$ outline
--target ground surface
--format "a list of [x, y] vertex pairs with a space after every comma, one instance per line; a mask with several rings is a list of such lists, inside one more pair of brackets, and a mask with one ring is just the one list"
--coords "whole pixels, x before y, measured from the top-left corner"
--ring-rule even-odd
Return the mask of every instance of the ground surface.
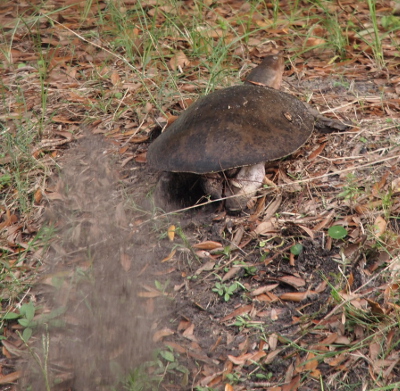
[[[396, 389], [400, 386], [399, 314], [400, 180], [400, 110], [399, 29], [391, 2], [378, 2], [373, 10], [364, 2], [327, 2], [322, 5], [248, 4], [232, 1], [161, 4], [150, 2], [62, 4], [50, 1], [39, 4], [4, 3], [0, 9], [4, 34], [1, 58], [3, 109], [1, 120], [2, 153], [0, 159], [2, 286], [2, 350], [0, 383], [4, 390], [24, 389], [41, 390], [156, 390], [363, 390]], [[292, 156], [267, 165], [266, 184], [246, 211], [237, 216], [227, 215], [221, 202], [168, 214], [155, 206], [153, 194], [159, 175], [146, 164], [146, 150], [159, 129], [200, 94], [235, 82], [274, 47], [272, 39], [288, 56], [282, 89], [308, 102], [322, 113], [349, 125], [347, 132], [313, 133], [309, 141]], [[34, 317], [20, 310], [33, 302]], [[33, 330], [33, 337], [20, 338], [27, 329]], [[342, 47], [333, 36], [340, 33]]]

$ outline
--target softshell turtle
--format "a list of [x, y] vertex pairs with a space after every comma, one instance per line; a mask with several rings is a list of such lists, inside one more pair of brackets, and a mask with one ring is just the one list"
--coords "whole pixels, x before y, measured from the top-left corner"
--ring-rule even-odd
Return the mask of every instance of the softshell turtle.
[[[226, 208], [233, 213], [244, 209], [248, 201], [262, 185], [265, 174], [265, 163], [292, 154], [306, 142], [312, 133], [314, 125], [314, 116], [305, 104], [293, 96], [278, 90], [281, 83], [284, 64], [281, 54], [274, 54], [265, 57], [261, 64], [252, 70], [243, 84], [218, 90], [196, 101], [186, 110], [150, 145], [147, 155], [147, 162], [156, 169], [168, 173], [163, 175], [158, 186], [163, 194], [175, 192], [178, 197], [184, 191], [189, 192], [193, 182], [193, 174], [200, 175], [200, 181], [204, 194], [216, 199], [226, 196]], [[172, 173], [190, 173], [182, 183], [181, 176]]]

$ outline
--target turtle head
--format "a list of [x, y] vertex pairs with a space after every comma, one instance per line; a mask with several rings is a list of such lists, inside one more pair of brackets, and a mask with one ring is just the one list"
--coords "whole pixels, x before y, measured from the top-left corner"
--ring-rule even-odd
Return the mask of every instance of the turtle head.
[[275, 89], [279, 89], [282, 81], [282, 77], [284, 69], [284, 63], [283, 56], [279, 53], [276, 54], [268, 55], [263, 60], [260, 65], [259, 65], [251, 71], [245, 80], [245, 84], [246, 83], [265, 86], [270, 87]]

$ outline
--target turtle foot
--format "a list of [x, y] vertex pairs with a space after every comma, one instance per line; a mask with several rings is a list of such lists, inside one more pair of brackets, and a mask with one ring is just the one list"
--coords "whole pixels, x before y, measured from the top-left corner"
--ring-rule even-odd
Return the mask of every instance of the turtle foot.
[[242, 167], [236, 177], [229, 180], [225, 193], [225, 197], [231, 197], [226, 199], [226, 209], [232, 213], [237, 213], [245, 209], [250, 199], [255, 195], [257, 191], [262, 185], [265, 174], [265, 162], [250, 166]]
[[219, 199], [222, 197], [223, 187], [223, 177], [219, 174], [221, 173], [211, 173], [209, 174], [205, 174], [201, 176], [201, 185], [204, 191], [205, 195], [211, 196], [210, 197], [214, 200]]

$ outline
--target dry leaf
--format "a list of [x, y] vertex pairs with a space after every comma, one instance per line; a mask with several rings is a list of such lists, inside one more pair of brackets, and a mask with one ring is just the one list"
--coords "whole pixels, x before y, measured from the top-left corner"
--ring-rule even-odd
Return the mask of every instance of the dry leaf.
[[297, 277], [288, 275], [278, 278], [277, 280], [292, 286], [296, 288], [299, 288], [305, 286], [306, 283], [304, 279]]
[[280, 285], [278, 284], [270, 284], [272, 285], [263, 286], [258, 288], [254, 290], [249, 294], [252, 296], [257, 296], [262, 294], [266, 292], [268, 292], [274, 289]]
[[318, 365], [318, 361], [315, 357], [315, 355], [311, 352], [309, 352], [306, 356], [304, 368], [304, 370], [308, 371], [312, 371], [316, 369]]
[[269, 353], [263, 363], [267, 365], [272, 363], [277, 355], [282, 351], [282, 349], [278, 349]]
[[128, 225], [128, 223], [123, 201], [116, 206], [115, 213], [115, 218], [117, 223], [122, 227], [127, 227]]
[[228, 280], [233, 278], [240, 270], [240, 267], [233, 267], [223, 276], [222, 281], [223, 282], [224, 282]]
[[186, 349], [182, 346], [174, 342], [170, 341], [168, 341], [164, 342], [165, 345], [170, 347], [175, 351], [181, 354], [185, 354], [186, 353]]
[[16, 381], [21, 377], [22, 373], [22, 371], [16, 371], [0, 377], [0, 385], [4, 385], [12, 383]]
[[336, 367], [348, 358], [348, 353], [343, 353], [337, 356], [326, 358], [324, 360], [325, 363], [333, 367]]
[[121, 84], [120, 76], [119, 75], [117, 71], [113, 71], [111, 75], [111, 81], [114, 86], [119, 85], [117, 84]]
[[148, 153], [144, 152], [142, 153], [141, 153], [135, 156], [135, 162], [142, 163], [146, 163], [147, 161], [147, 154]]
[[175, 225], [172, 225], [168, 228], [167, 235], [170, 241], [173, 241], [175, 236], [175, 232], [176, 228]]
[[293, 377], [289, 384], [285, 384], [282, 388], [282, 391], [297, 391], [300, 384], [300, 375], [296, 375], [298, 376]]
[[196, 342], [197, 340], [195, 336], [194, 335], [194, 327], [196, 326], [192, 323], [183, 333], [182, 335], [186, 338], [192, 341]]
[[177, 327], [178, 332], [179, 331], [185, 330], [193, 323], [191, 322], [190, 321], [186, 319], [182, 319], [179, 323]]
[[320, 154], [324, 149], [326, 145], [326, 143], [324, 143], [322, 144], [308, 156], [307, 160], [311, 161], [315, 159], [316, 157], [320, 155]]
[[288, 301], [301, 302], [301, 301], [306, 299], [308, 295], [309, 292], [307, 291], [305, 292], [288, 292], [281, 295], [278, 297], [282, 300]]
[[196, 270], [195, 275], [199, 275], [200, 274], [204, 271], [209, 271], [213, 270], [213, 269], [215, 265], [215, 261], [207, 261], [203, 266]]
[[144, 298], [153, 298], [163, 296], [163, 294], [162, 293], [157, 291], [145, 292], [142, 291], [138, 293], [138, 296]]
[[370, 299], [366, 299], [371, 309], [371, 312], [376, 316], [380, 316], [385, 315], [385, 310], [376, 302]]
[[213, 250], [218, 248], [222, 248], [223, 246], [221, 243], [212, 241], [203, 241], [205, 242], [198, 243], [193, 245], [193, 249], [194, 248], [202, 250], [208, 250], [206, 251]]
[[376, 197], [378, 196], [381, 189], [385, 186], [387, 178], [388, 178], [389, 172], [386, 172], [383, 176], [380, 181], [374, 184], [372, 188], [372, 194]]
[[195, 252], [196, 256], [198, 256], [200, 258], [205, 259], [203, 258], [208, 258], [210, 257], [210, 253], [208, 251], [202, 250], [200, 250]]
[[131, 259], [129, 255], [125, 253], [121, 253], [120, 256], [120, 263], [122, 267], [125, 271], [129, 271], [131, 267]]
[[380, 237], [385, 231], [387, 226], [387, 222], [380, 216], [379, 216], [375, 219], [374, 226], [374, 234], [378, 237]]
[[257, 353], [251, 354], [253, 355], [246, 360], [246, 365], [250, 365], [256, 362], [260, 361], [260, 359], [264, 357], [266, 354], [266, 352], [262, 350], [263, 351], [258, 351]]
[[41, 189], [38, 189], [34, 194], [34, 202], [37, 204], [39, 204], [42, 199], [43, 194], [42, 193]]
[[182, 69], [188, 66], [190, 66], [190, 62], [183, 51], [179, 51], [170, 59], [169, 64], [172, 70], [176, 70], [178, 69], [182, 73]]
[[164, 329], [155, 332], [152, 339], [153, 339], [153, 342], [157, 342], [161, 341], [164, 337], [169, 336], [174, 334], [174, 331], [168, 328], [162, 328]]
[[6, 220], [1, 223], [0, 224], [0, 230], [13, 224], [18, 221], [18, 217], [15, 215], [10, 213], [10, 212], [7, 208], [6, 210]]
[[392, 188], [393, 195], [395, 194], [399, 194], [400, 192], [400, 177], [395, 179], [394, 179], [391, 184], [391, 188]]
[[304, 46], [310, 48], [318, 46], [325, 44], [326, 41], [324, 39], [320, 38], [318, 38], [310, 37], [305, 41]]
[[312, 240], [314, 240], [314, 231], [307, 227], [303, 225], [297, 224], [298, 227], [302, 229], [309, 235]]
[[176, 252], [176, 249], [172, 250], [171, 252], [168, 256], [161, 260], [161, 263], [167, 262], [172, 260]]
[[247, 353], [237, 357], [230, 355], [227, 356], [229, 360], [235, 364], [236, 365], [244, 365], [249, 358], [253, 356], [253, 354], [251, 353]]
[[226, 384], [225, 387], [224, 391], [234, 391], [234, 389], [232, 385], [228, 384]]
[[234, 318], [240, 315], [242, 315], [251, 311], [253, 307], [252, 305], [246, 305], [237, 309], [223, 318], [222, 317], [221, 322], [225, 322], [226, 321]]
[[277, 347], [278, 339], [278, 335], [276, 333], [272, 333], [269, 337], [268, 342], [269, 345], [271, 350], [275, 350]]
[[272, 219], [272, 218], [268, 221], [264, 221], [259, 224], [255, 229], [254, 232], [258, 235], [265, 235], [273, 233], [276, 229], [274, 223], [275, 219]]

